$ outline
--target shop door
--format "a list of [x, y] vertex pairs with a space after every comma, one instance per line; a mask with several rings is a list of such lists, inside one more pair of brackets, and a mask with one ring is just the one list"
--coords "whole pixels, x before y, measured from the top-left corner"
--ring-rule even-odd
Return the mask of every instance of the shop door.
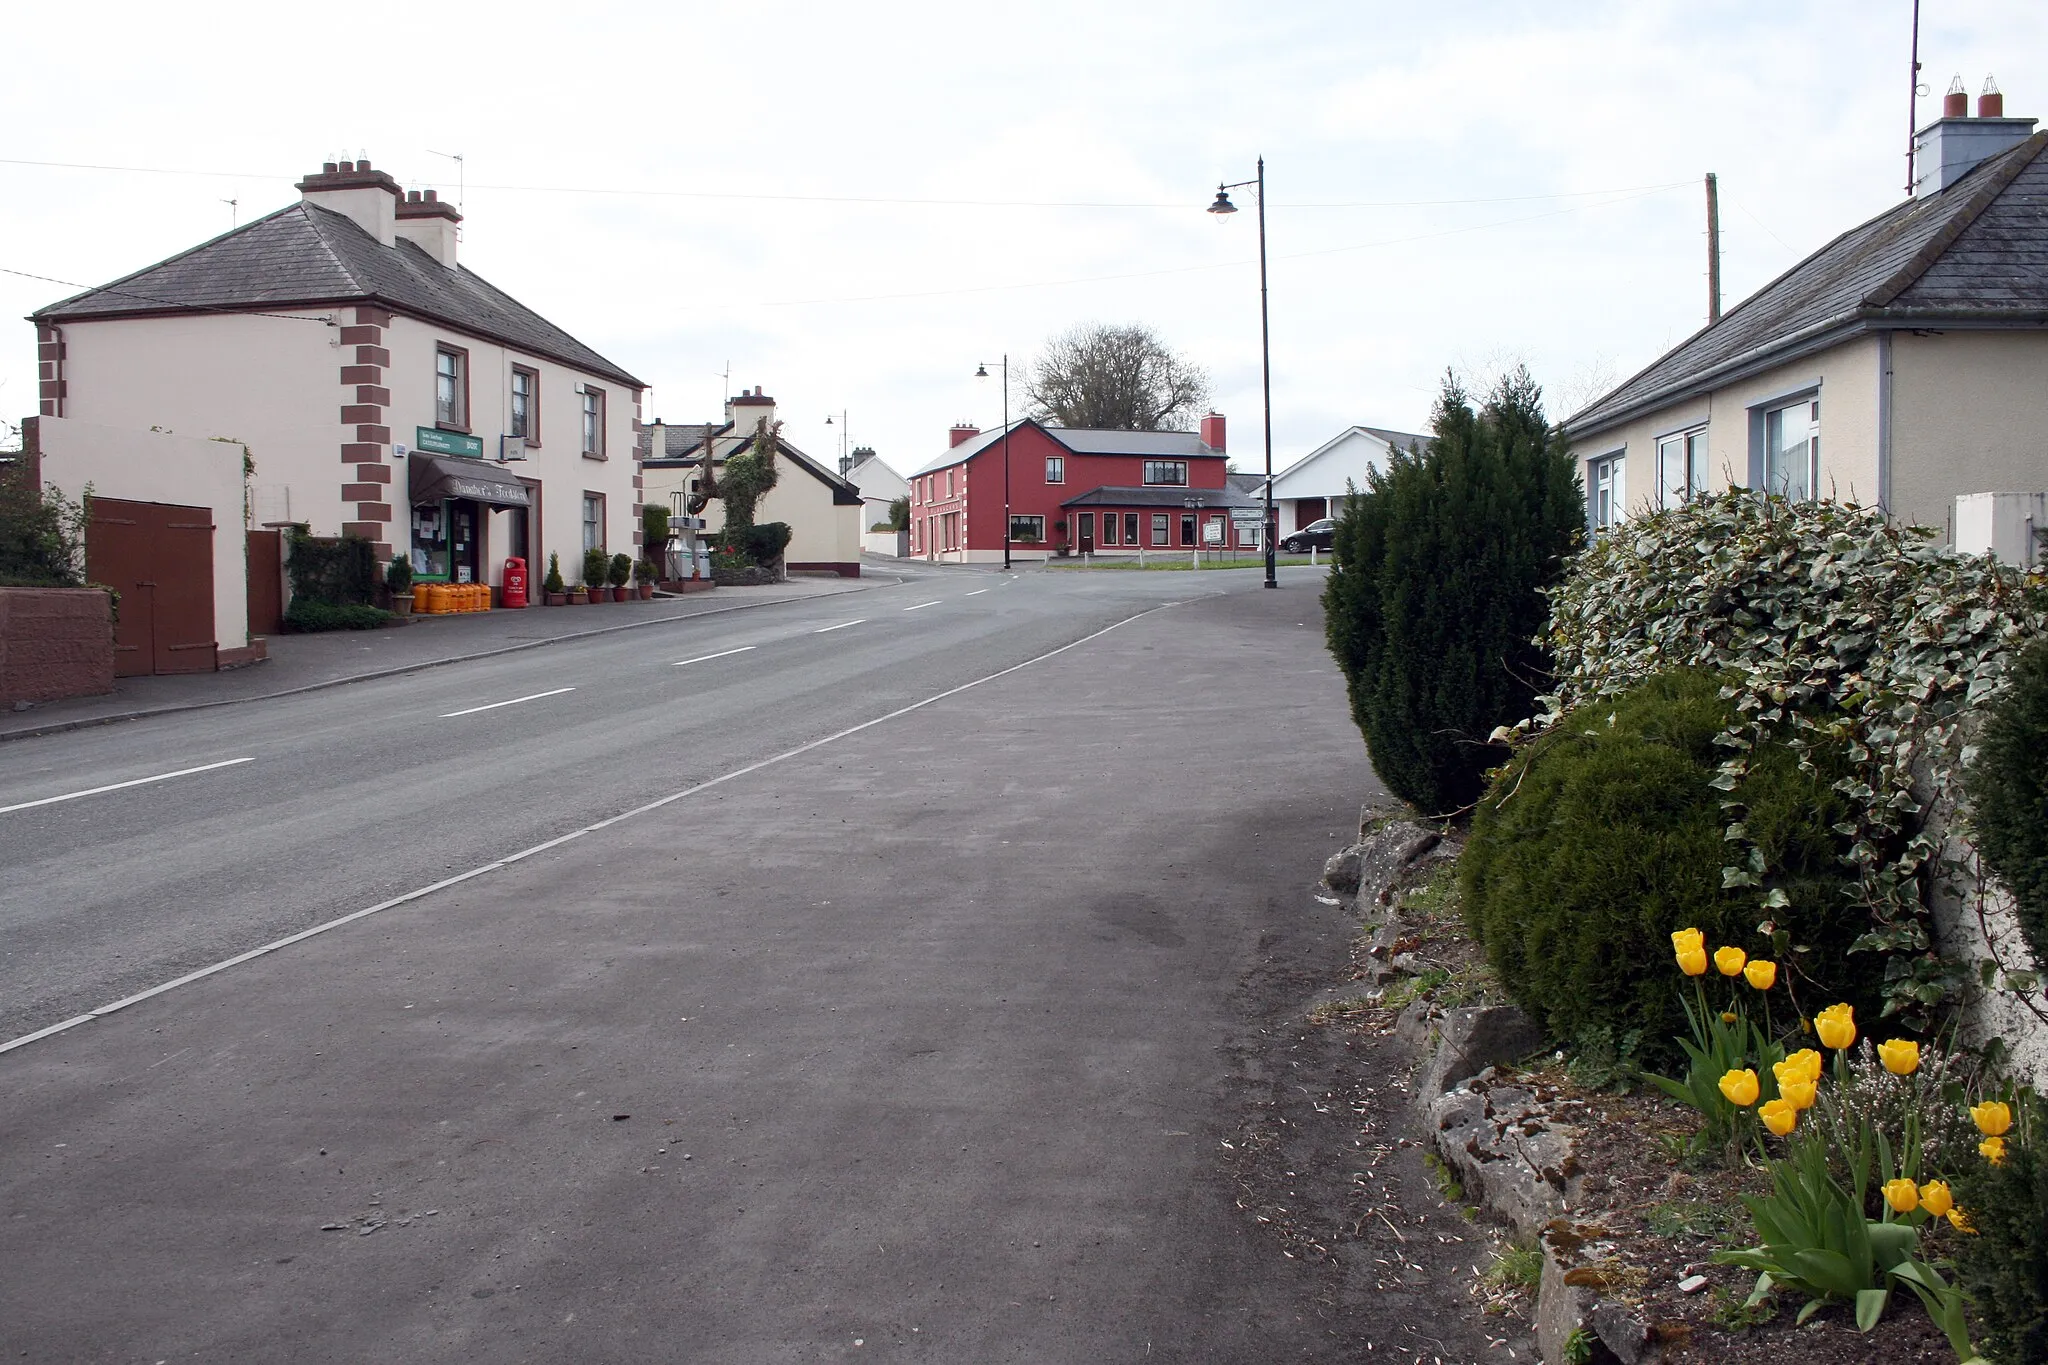
[[450, 522], [451, 582], [470, 583], [480, 581], [479, 568], [480, 542], [478, 505], [468, 500], [453, 500], [448, 504]]
[[267, 636], [279, 633], [282, 627], [282, 533], [273, 529], [247, 532], [248, 613], [250, 634]]
[[1095, 548], [1095, 513], [1085, 512], [1078, 515], [1078, 549], [1081, 554], [1091, 554]]
[[135, 502], [95, 496], [87, 536], [87, 576], [92, 581], [109, 585], [120, 594], [115, 636], [115, 670], [117, 677], [212, 671], [218, 666], [213, 613], [213, 517], [209, 508]]

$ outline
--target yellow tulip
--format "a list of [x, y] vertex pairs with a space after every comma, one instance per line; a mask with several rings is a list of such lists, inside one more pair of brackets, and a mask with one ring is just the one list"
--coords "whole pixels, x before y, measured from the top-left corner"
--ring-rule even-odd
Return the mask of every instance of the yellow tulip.
[[1780, 1079], [1780, 1094], [1795, 1110], [1802, 1111], [1812, 1107], [1816, 1100], [1817, 1088], [1815, 1083], [1800, 1076]]
[[1920, 1204], [1934, 1217], [1939, 1218], [1948, 1214], [1953, 1206], [1952, 1192], [1945, 1182], [1933, 1181], [1921, 1186], [1919, 1193]]
[[1723, 1011], [1720, 1017], [1725, 1024], [1735, 1024], [1740, 1016], [1731, 1011]]
[[2005, 1139], [2001, 1136], [1992, 1136], [1984, 1139], [1978, 1146], [1978, 1151], [1994, 1165], [2003, 1162], [2005, 1151]]
[[1952, 1227], [1961, 1233], [1975, 1235], [1977, 1231], [1970, 1222], [1964, 1210], [1958, 1207], [1950, 1209], [1946, 1216]]
[[1918, 1188], [1913, 1180], [1901, 1177], [1887, 1182], [1883, 1188], [1884, 1197], [1894, 1211], [1902, 1214], [1910, 1212], [1919, 1206], [1920, 1199]]
[[1672, 932], [1671, 939], [1675, 953], [1682, 954], [1704, 950], [1704, 934], [1695, 927]]
[[1902, 1076], [1909, 1075], [1916, 1071], [1920, 1062], [1919, 1045], [1912, 1040], [1892, 1039], [1879, 1044], [1876, 1051], [1885, 1069], [1893, 1074]]
[[1678, 965], [1683, 973], [1689, 976], [1700, 976], [1707, 970], [1708, 960], [1704, 949], [1682, 952], [1677, 957]]
[[1796, 1067], [1809, 1083], [1817, 1083], [1823, 1071], [1823, 1060], [1819, 1052], [1809, 1047], [1790, 1054], [1787, 1058], [1785, 1064], [1788, 1068]]
[[1713, 958], [1716, 968], [1725, 976], [1733, 977], [1742, 973], [1747, 959], [1745, 951], [1732, 945], [1723, 947], [1715, 951]]
[[1746, 1107], [1756, 1102], [1760, 1091], [1760, 1082], [1753, 1069], [1729, 1070], [1720, 1078], [1718, 1085], [1721, 1092], [1731, 1103], [1741, 1107]]
[[1797, 1122], [1798, 1108], [1783, 1097], [1766, 1102], [1758, 1108], [1758, 1113], [1765, 1127], [1773, 1134], [1781, 1137], [1791, 1133]]
[[1759, 959], [1749, 961], [1743, 971], [1744, 977], [1752, 987], [1760, 991], [1767, 991], [1775, 984], [1777, 965], [1771, 961]]
[[1857, 1037], [1852, 1005], [1840, 1003], [1823, 1010], [1815, 1017], [1815, 1026], [1820, 1040], [1824, 1046], [1836, 1050], [1846, 1049], [1854, 1043]]
[[2010, 1106], [2002, 1101], [1988, 1101], [1970, 1108], [1970, 1113], [1980, 1131], [1990, 1137], [2002, 1137], [2011, 1128], [2012, 1118]]

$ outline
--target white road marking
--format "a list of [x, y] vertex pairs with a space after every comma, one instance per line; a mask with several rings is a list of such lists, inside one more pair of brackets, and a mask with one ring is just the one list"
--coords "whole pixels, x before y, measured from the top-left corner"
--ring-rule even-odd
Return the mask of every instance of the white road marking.
[[968, 592], [965, 596], [979, 595], [991, 590], [987, 589], [980, 589]]
[[918, 604], [913, 606], [902, 609], [907, 612], [921, 609], [933, 605], [939, 605], [944, 599], [936, 599], [931, 601]]
[[865, 623], [865, 618], [840, 623], [813, 631], [813, 633], [826, 633]]
[[674, 666], [682, 666], [716, 659], [751, 651], [757, 647], [747, 646], [675, 662]]
[[1180, 604], [1177, 600], [1142, 611], [1074, 641], [998, 671], [652, 801], [496, 860], [271, 942], [23, 1036], [0, 1043], [1, 1054], [54, 1035], [295, 944], [503, 868], [597, 832], [899, 718], [1067, 652], [1144, 617]]
[[243, 764], [254, 761], [254, 757], [244, 757], [199, 766], [168, 773], [106, 785], [71, 793], [0, 807], [0, 814], [71, 800], [142, 785], [165, 781], [184, 776]]
[[445, 713], [439, 718], [453, 718], [562, 694], [576, 689], [572, 686], [522, 697], [465, 709], [450, 713]]

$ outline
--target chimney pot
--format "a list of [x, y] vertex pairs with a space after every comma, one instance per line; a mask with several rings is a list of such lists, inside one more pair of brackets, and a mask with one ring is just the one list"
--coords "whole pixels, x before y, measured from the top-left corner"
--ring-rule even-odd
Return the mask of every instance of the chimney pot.
[[1978, 118], [1999, 118], [2004, 116], [2002, 93], [1998, 89], [1993, 78], [1988, 75], [1978, 101]]
[[367, 171], [372, 169], [371, 162], [367, 159], [359, 157], [355, 164], [358, 171]]
[[1943, 118], [1960, 118], [1968, 116], [1968, 94], [1959, 72], [1953, 80], [1944, 97], [1942, 114]]
[[438, 202], [438, 191], [434, 189], [427, 189], [424, 193], [424, 198], [425, 202], [432, 203]]
[[354, 161], [345, 160], [340, 163], [340, 171], [343, 173], [353, 173], [356, 168]]
[[419, 191], [416, 190], [407, 192], [407, 202], [419, 202], [421, 198]]
[[322, 173], [332, 175], [338, 173], [338, 166], [336, 162], [332, 161], [323, 162], [322, 169]]

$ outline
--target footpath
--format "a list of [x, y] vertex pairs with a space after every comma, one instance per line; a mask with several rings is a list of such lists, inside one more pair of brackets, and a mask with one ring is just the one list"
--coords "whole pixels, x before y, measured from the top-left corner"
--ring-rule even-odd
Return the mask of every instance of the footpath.
[[712, 592], [580, 607], [542, 607], [411, 618], [408, 625], [377, 630], [267, 636], [268, 660], [232, 671], [117, 679], [112, 694], [38, 704], [19, 711], [0, 711], [0, 741], [293, 694], [617, 632], [768, 605], [845, 594], [893, 584], [892, 578], [799, 578], [761, 587], [721, 586]]

